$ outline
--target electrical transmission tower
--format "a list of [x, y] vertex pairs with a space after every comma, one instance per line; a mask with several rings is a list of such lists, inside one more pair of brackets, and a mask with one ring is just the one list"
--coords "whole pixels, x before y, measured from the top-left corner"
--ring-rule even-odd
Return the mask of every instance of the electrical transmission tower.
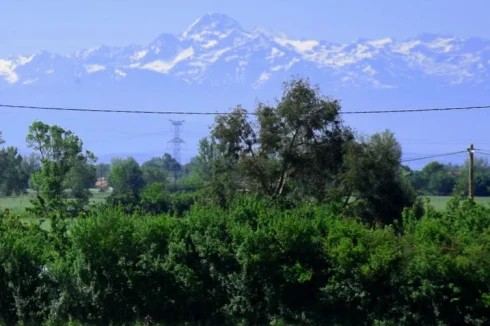
[[169, 141], [169, 144], [172, 144], [173, 157], [179, 164], [183, 164], [181, 162], [181, 144], [185, 143], [185, 141], [180, 138], [180, 129], [185, 120], [176, 121], [174, 120], [170, 120], [172, 124], [173, 133], [174, 137]]

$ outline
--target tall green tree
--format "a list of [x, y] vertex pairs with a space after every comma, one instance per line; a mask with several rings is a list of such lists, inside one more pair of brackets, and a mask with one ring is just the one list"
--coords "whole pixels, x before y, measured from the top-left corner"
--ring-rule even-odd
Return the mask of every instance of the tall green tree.
[[[41, 170], [33, 175], [33, 182], [37, 190], [37, 195], [33, 202], [35, 211], [40, 214], [47, 215], [51, 212], [69, 210], [74, 207], [78, 208], [88, 204], [88, 199], [86, 195], [74, 199], [75, 206], [67, 199], [68, 178], [72, 169], [89, 164], [95, 161], [95, 157], [91, 152], [84, 150], [82, 140], [72, 132], [64, 129], [56, 125], [51, 126], [37, 120], [30, 126], [27, 141], [29, 147], [35, 150], [41, 160]], [[72, 211], [73, 215], [78, 212]]]
[[168, 170], [168, 166], [169, 164], [164, 157], [155, 157], [143, 163], [141, 167], [143, 174], [143, 178], [146, 184], [150, 185], [154, 183], [167, 184], [171, 175], [173, 175], [173, 171]]
[[180, 171], [181, 171], [182, 167], [180, 163], [168, 153], [166, 153], [161, 157], [154, 157], [147, 161], [142, 164], [145, 166], [154, 167], [158, 167], [163, 169], [169, 172]]
[[18, 195], [26, 191], [28, 187], [29, 174], [22, 167], [23, 157], [18, 152], [17, 148], [13, 147], [8, 147], [0, 149], [0, 194], [8, 196], [14, 194]]
[[169, 173], [165, 170], [163, 168], [145, 165], [142, 165], [141, 169], [143, 174], [143, 178], [145, 182], [145, 184], [149, 185], [155, 183], [166, 184], [168, 183]]
[[184, 189], [201, 189], [204, 187], [211, 186], [216, 179], [215, 166], [218, 159], [218, 152], [216, 149], [216, 143], [212, 137], [204, 137], [199, 142], [198, 155], [192, 158], [189, 163], [184, 166], [185, 173], [179, 181], [179, 185]]
[[90, 164], [82, 164], [78, 163], [72, 167], [67, 175], [65, 183], [66, 183], [65, 187], [69, 190], [72, 198], [78, 198], [80, 199], [85, 198], [89, 199], [91, 195], [90, 189], [94, 187], [96, 180], [96, 169], [94, 165]]
[[312, 86], [308, 80], [295, 79], [285, 84], [282, 97], [275, 107], [259, 103], [254, 112], [256, 120], [252, 122], [246, 110], [239, 106], [230, 114], [217, 117], [211, 134], [216, 141], [216, 147], [223, 158], [218, 173], [225, 173], [231, 180], [225, 181], [232, 185], [227, 188], [251, 192], [266, 196], [274, 200], [291, 196], [299, 198], [309, 198], [319, 201], [325, 201], [329, 191], [337, 182], [336, 177], [342, 166], [343, 145], [353, 139], [352, 133], [344, 126], [340, 116], [340, 103], [321, 95], [318, 88]]
[[406, 176], [408, 180], [419, 194], [426, 195], [447, 196], [454, 193], [456, 184], [458, 183], [461, 177], [461, 172], [460, 174], [461, 167], [451, 164], [445, 164], [435, 161], [427, 164], [420, 170], [415, 171], [409, 170]]
[[[29, 174], [22, 168], [23, 157], [18, 152], [18, 148], [13, 147], [0, 148], [0, 194], [8, 196], [15, 194], [19, 195], [25, 191], [28, 187]], [[0, 130], [0, 146], [6, 142], [2, 139], [2, 134]]]
[[[174, 158], [170, 154], [166, 153], [161, 157], [155, 157], [143, 163], [143, 166], [146, 171], [147, 177], [149, 182], [166, 182], [170, 175], [173, 179], [174, 183], [180, 178], [182, 177], [183, 172], [183, 168], [181, 164]], [[165, 181], [162, 179], [164, 173], [166, 174]], [[155, 181], [155, 178], [160, 179]]]
[[131, 157], [126, 159], [113, 162], [111, 171], [109, 177], [109, 182], [114, 190], [115, 195], [119, 195], [130, 196], [134, 197], [139, 198], [141, 190], [144, 188], [145, 184], [143, 177], [143, 173], [141, 168], [135, 159]]
[[443, 196], [452, 195], [454, 187], [456, 183], [456, 179], [450, 172], [444, 164], [437, 162], [431, 162], [425, 166], [422, 170], [422, 174], [426, 182], [425, 188], [427, 193], [433, 195], [439, 195]]
[[[389, 224], [400, 217], [404, 208], [412, 206], [416, 200], [416, 192], [404, 176], [401, 164], [401, 147], [392, 132], [386, 131], [363, 138], [349, 144], [345, 160], [345, 171], [342, 176], [342, 193], [345, 197], [345, 204], [354, 208], [356, 215], [361, 217], [370, 224], [378, 223]], [[351, 196], [354, 200], [350, 202]]]

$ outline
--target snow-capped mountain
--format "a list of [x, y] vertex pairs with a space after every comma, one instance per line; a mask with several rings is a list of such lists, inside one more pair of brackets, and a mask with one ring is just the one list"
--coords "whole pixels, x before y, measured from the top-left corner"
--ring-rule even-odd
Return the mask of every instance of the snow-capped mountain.
[[[253, 105], [254, 99], [269, 100], [278, 95], [281, 84], [293, 75], [308, 77], [321, 86], [323, 91], [355, 109], [365, 108], [394, 107], [471, 105], [489, 101], [490, 41], [476, 38], [465, 39], [450, 36], [429, 34], [405, 40], [395, 40], [388, 37], [374, 40], [358, 40], [343, 44], [337, 44], [322, 40], [299, 40], [261, 28], [246, 31], [237, 21], [223, 14], [208, 14], [198, 19], [179, 35], [162, 34], [147, 45], [130, 45], [126, 47], [112, 47], [103, 45], [64, 56], [42, 51], [31, 54], [0, 59], [0, 103], [81, 107], [85, 106], [144, 109], [203, 111], [223, 111], [237, 104]], [[118, 129], [127, 128], [137, 133], [162, 124], [152, 121], [144, 126], [135, 126], [133, 118], [118, 118]], [[387, 124], [380, 120], [358, 120], [358, 127], [368, 133]], [[192, 130], [203, 129], [194, 138], [203, 137], [206, 131], [202, 124], [204, 120], [198, 120]], [[22, 127], [33, 119], [32, 113], [17, 121]], [[101, 127], [106, 122], [96, 122], [87, 117], [84, 123]], [[398, 132], [408, 132], [403, 126], [408, 120], [399, 123]], [[5, 123], [0, 122], [6, 136]], [[390, 121], [390, 128], [398, 128]], [[72, 123], [80, 124], [83, 118]], [[87, 132], [88, 139], [93, 136]]]
[[433, 78], [442, 84], [483, 83], [489, 75], [490, 42], [476, 39], [464, 39], [434, 35], [427, 35], [409, 40], [397, 41], [387, 38], [375, 40], [361, 40], [344, 44], [335, 44], [319, 40], [296, 40], [258, 28], [252, 31], [246, 31], [234, 20], [223, 14], [208, 14], [197, 20], [180, 35], [162, 34], [146, 46], [133, 45], [121, 48], [101, 46], [77, 52], [66, 57], [42, 52], [0, 60], [0, 75], [3, 87], [38, 84], [55, 81], [59, 82], [105, 75], [115, 82], [125, 79], [138, 78], [137, 75], [146, 72], [182, 80], [189, 84], [201, 84], [220, 85], [233, 83], [258, 88], [277, 76], [281, 78], [292, 73], [319, 74], [341, 86], [359, 86], [375, 88], [401, 88], [405, 82], [415, 82], [419, 79]]

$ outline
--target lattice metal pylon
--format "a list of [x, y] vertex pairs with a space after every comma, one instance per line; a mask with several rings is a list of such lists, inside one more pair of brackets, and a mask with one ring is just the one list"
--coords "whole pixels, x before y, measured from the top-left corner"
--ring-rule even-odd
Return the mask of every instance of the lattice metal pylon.
[[173, 133], [173, 137], [168, 143], [172, 145], [172, 155], [175, 160], [181, 164], [182, 164], [181, 159], [181, 144], [185, 143], [185, 141], [180, 138], [181, 127], [185, 120], [176, 121], [174, 120], [170, 120], [172, 124]]

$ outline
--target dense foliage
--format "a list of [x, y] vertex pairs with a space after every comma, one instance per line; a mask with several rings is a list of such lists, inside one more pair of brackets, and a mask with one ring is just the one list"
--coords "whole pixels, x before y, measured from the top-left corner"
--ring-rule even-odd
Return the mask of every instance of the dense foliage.
[[[436, 212], [430, 205], [417, 199], [416, 192], [446, 194], [456, 192], [464, 194], [465, 183], [450, 171], [465, 173], [464, 169], [432, 162], [421, 171], [413, 171], [401, 165], [401, 147], [390, 130], [360, 138], [340, 120], [340, 102], [324, 97], [305, 80], [295, 80], [285, 85], [283, 96], [275, 106], [258, 104], [253, 118], [240, 106], [228, 115], [217, 117], [210, 136], [201, 140], [198, 155], [184, 166], [167, 154], [140, 164], [133, 158], [116, 158], [109, 164], [94, 165], [94, 157], [71, 131], [36, 121], [29, 130], [28, 143], [37, 153], [23, 158], [14, 147], [0, 148], [0, 192], [7, 195], [20, 193], [29, 188], [37, 192], [27, 212], [0, 210], [0, 322], [8, 325], [80, 323], [86, 325], [162, 324], [224, 325], [484, 325], [490, 322], [490, 209], [457, 197], [451, 200], [445, 212]], [[113, 190], [104, 203], [89, 205], [90, 190], [97, 178], [108, 181]], [[486, 191], [486, 161], [477, 160], [476, 191]]]
[[267, 201], [246, 197], [235, 200], [228, 209], [202, 204], [196, 205], [181, 219], [168, 216], [127, 215], [117, 209], [97, 210], [73, 223], [63, 248], [58, 247], [51, 233], [35, 225], [25, 225], [13, 216], [5, 213], [0, 222], [0, 316], [5, 323], [74, 320], [90, 324], [122, 323], [151, 318], [154, 322], [233, 325], [239, 324], [262, 325], [280, 321], [286, 324], [372, 324], [376, 322], [392, 324], [487, 324], [490, 313], [490, 265], [487, 258], [490, 253], [490, 209], [465, 201], [454, 201], [445, 213], [437, 213], [429, 209], [419, 221], [411, 210], [404, 213], [403, 233], [396, 232], [393, 227], [371, 227], [341, 215], [337, 205], [307, 205], [289, 210], [271, 207]]

